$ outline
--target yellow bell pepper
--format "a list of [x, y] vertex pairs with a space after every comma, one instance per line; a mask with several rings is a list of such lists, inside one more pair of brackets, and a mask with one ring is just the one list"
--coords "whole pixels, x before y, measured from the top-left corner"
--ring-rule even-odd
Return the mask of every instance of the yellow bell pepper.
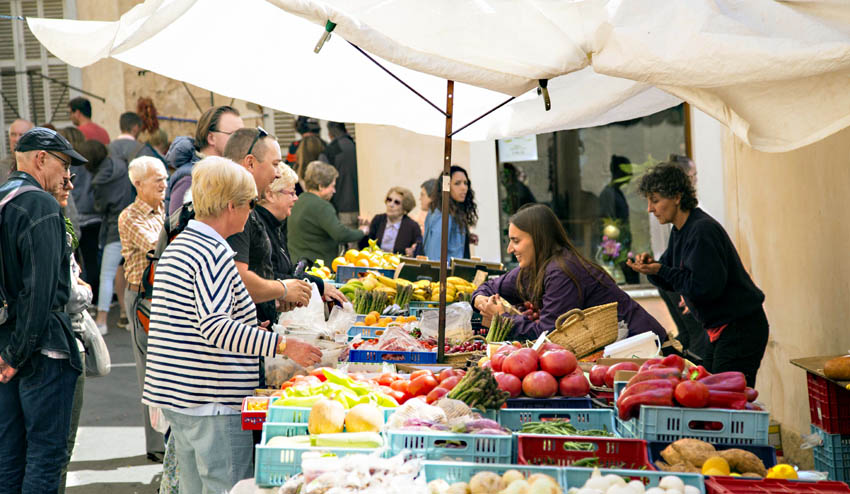
[[769, 469], [766, 478], [783, 479], [798, 479], [798, 475], [794, 467], [788, 464], [778, 464]]

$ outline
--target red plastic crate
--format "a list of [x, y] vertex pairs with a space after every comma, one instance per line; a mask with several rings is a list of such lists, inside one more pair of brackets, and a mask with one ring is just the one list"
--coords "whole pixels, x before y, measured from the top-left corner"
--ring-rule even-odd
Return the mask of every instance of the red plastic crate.
[[614, 398], [614, 391], [603, 391], [605, 390], [591, 388], [589, 395], [593, 398], [603, 403], [613, 406], [615, 401]]
[[[241, 409], [242, 429], [245, 430], [262, 430], [263, 424], [266, 420], [268, 406], [270, 401], [269, 397], [248, 396], [243, 399], [242, 410]], [[266, 403], [266, 410], [248, 410], [248, 402]]]
[[[596, 437], [579, 437], [517, 434], [517, 463], [525, 465], [568, 466], [582, 459], [594, 457], [598, 458], [600, 467], [624, 469], [644, 469], [655, 470], [647, 455], [646, 441], [638, 439], [627, 439]], [[588, 451], [565, 449], [566, 442], [591, 443], [596, 446], [595, 450]]]
[[712, 476], [705, 478], [706, 494], [843, 494], [850, 493], [850, 486], [842, 482], [830, 481], [809, 482], [803, 481], [794, 481], [778, 479], [745, 479], [741, 478]]
[[807, 377], [811, 422], [822, 430], [832, 434], [850, 434], [850, 391], [846, 390], [822, 377], [812, 373], [807, 373]]

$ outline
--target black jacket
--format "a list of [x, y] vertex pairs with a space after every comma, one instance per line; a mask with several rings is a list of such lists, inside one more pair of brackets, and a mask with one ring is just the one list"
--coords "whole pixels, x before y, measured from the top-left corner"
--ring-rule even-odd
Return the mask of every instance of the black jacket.
[[[81, 371], [82, 366], [70, 320], [64, 308], [69, 299], [70, 287], [70, 248], [66, 239], [65, 223], [56, 200], [46, 192], [41, 190], [22, 193], [5, 206], [0, 231], [0, 253], [3, 257], [5, 286], [9, 307], [9, 318], [0, 328], [0, 356], [10, 366], [18, 369], [20, 375], [25, 376], [33, 372], [32, 357], [43, 349], [68, 353], [72, 367]], [[0, 187], [0, 198], [20, 185], [32, 185], [41, 189], [40, 184], [29, 174], [18, 171], [11, 174], [8, 181]]]
[[336, 183], [336, 191], [331, 201], [338, 212], [359, 212], [359, 199], [356, 148], [353, 139], [347, 134], [338, 137], [331, 142], [323, 153], [324, 161], [334, 166], [339, 173]]
[[657, 275], [648, 276], [649, 281], [663, 289], [680, 293], [696, 319], [706, 328], [716, 328], [753, 313], [761, 308], [765, 295], [754, 283], [745, 269], [732, 242], [720, 224], [699, 208], [694, 208], [680, 231], [673, 227], [667, 249], [659, 260], [662, 266]]
[[[392, 250], [395, 253], [404, 255], [406, 249], [415, 243], [421, 246], [422, 242], [422, 234], [418, 223], [412, 219], [407, 215], [403, 215], [394, 246]], [[380, 247], [387, 223], [387, 216], [385, 213], [374, 216], [370, 224], [368, 236], [363, 238], [360, 242], [360, 249], [367, 247], [369, 239], [376, 240]]]
[[[293, 262], [289, 255], [287, 244], [285, 220], [279, 220], [270, 212], [262, 206], [257, 206], [255, 209], [258, 218], [263, 226], [266, 230], [271, 244], [271, 250], [272, 268], [274, 273], [274, 277], [278, 279], [289, 279], [293, 278], [297, 260]], [[310, 275], [305, 275], [306, 278], [316, 283], [320, 294], [324, 292], [324, 281], [320, 278]]]

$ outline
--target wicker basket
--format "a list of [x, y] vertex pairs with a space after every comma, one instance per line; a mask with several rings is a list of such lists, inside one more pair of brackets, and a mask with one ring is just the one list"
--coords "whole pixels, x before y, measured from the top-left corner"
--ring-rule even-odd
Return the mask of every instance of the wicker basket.
[[[474, 361], [477, 366], [477, 361], [486, 355], [486, 351], [474, 351], [472, 352], [463, 352], [451, 354], [444, 354], [444, 363], [450, 365], [454, 368], [464, 368], [468, 366], [471, 361]], [[484, 338], [480, 336], [473, 336], [465, 341], [480, 340], [484, 340]]]
[[607, 304], [583, 309], [573, 309], [557, 318], [554, 332], [548, 335], [549, 340], [570, 350], [575, 354], [577, 358], [581, 358], [594, 352], [617, 340], [618, 334], [617, 301]]

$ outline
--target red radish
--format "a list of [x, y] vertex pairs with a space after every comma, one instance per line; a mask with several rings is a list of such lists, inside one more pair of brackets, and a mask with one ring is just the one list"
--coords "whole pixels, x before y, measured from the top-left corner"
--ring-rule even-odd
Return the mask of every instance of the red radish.
[[522, 381], [522, 389], [524, 394], [533, 398], [548, 398], [555, 395], [558, 390], [558, 382], [552, 375], [544, 371], [535, 371], [526, 375]]
[[591, 369], [589, 374], [590, 382], [593, 386], [601, 387], [605, 385], [605, 376], [608, 370], [609, 366], [603, 365], [594, 365]]
[[565, 376], [560, 380], [559, 389], [561, 395], [567, 397], [579, 397], [586, 396], [590, 390], [590, 384], [584, 376], [583, 374], [578, 374], [574, 373]]
[[445, 388], [437, 387], [430, 391], [427, 395], [426, 399], [426, 403], [431, 404], [448, 394], [449, 390]]
[[638, 371], [639, 367], [636, 363], [632, 362], [620, 362], [609, 367], [609, 368], [605, 375], [605, 385], [612, 389], [616, 372], [621, 371]]
[[444, 380], [440, 383], [438, 387], [447, 389], [452, 390], [457, 384], [461, 380], [461, 376], [453, 376]]
[[572, 373], [577, 367], [577, 360], [572, 352], [565, 350], [548, 351], [543, 353], [539, 360], [540, 368], [556, 377], [560, 377]]
[[563, 346], [547, 341], [538, 349], [538, 354], [542, 356], [545, 352], [549, 351], [562, 350], [566, 350]]
[[512, 374], [521, 379], [530, 373], [538, 370], [538, 353], [529, 347], [518, 350], [506, 357], [502, 365], [502, 371]]
[[504, 373], [498, 372], [500, 373], [494, 373], [494, 377], [498, 384], [499, 389], [509, 392], [511, 398], [518, 397], [522, 392], [522, 383], [515, 375]]

